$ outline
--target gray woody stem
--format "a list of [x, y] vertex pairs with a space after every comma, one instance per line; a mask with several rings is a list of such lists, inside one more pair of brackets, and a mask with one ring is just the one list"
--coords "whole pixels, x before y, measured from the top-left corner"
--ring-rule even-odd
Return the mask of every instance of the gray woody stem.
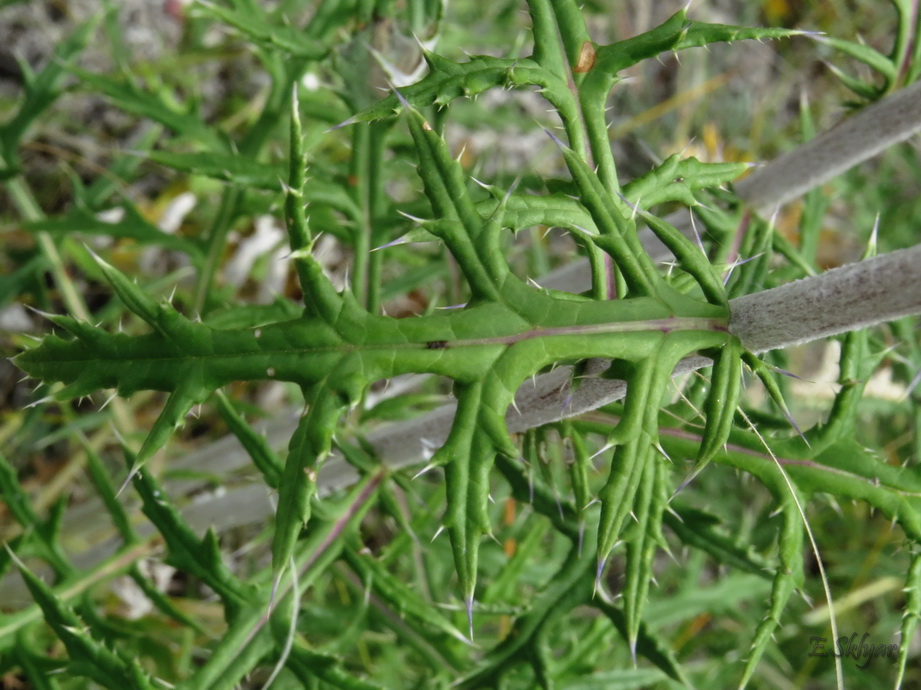
[[739, 196], [761, 215], [770, 214], [778, 206], [800, 196], [897, 143], [904, 141], [921, 129], [921, 82], [917, 82], [845, 119], [821, 135], [774, 160], [740, 182], [735, 187]]

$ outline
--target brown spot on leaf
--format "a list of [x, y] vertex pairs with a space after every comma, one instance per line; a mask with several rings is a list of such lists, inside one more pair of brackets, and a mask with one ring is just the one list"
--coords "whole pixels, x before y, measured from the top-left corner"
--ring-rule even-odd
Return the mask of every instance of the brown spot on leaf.
[[589, 41], [585, 41], [581, 48], [578, 60], [573, 69], [573, 73], [581, 74], [589, 72], [595, 64], [596, 58], [596, 51], [593, 43]]

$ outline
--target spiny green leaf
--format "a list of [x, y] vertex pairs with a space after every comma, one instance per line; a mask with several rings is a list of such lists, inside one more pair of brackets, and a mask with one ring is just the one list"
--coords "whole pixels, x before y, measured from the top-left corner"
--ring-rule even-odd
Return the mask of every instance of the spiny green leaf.
[[670, 17], [667, 21], [651, 30], [637, 36], [608, 45], [600, 46], [597, 50], [596, 61], [584, 88], [591, 91], [598, 89], [600, 85], [610, 86], [614, 77], [621, 71], [643, 60], [655, 57], [663, 52], [676, 49], [689, 27], [686, 10], [681, 10]]
[[[410, 128], [420, 160], [420, 174], [424, 182], [427, 196], [439, 220], [457, 220], [460, 224], [440, 223], [437, 228], [444, 231], [441, 236], [464, 272], [476, 297], [498, 302], [497, 283], [501, 282], [508, 267], [504, 264], [487, 263], [483, 256], [492, 248], [477, 242], [484, 230], [484, 220], [478, 213], [469, 195], [460, 165], [450, 157], [445, 143], [416, 111], [409, 112]], [[501, 275], [493, 275], [489, 268], [505, 268]]]
[[286, 567], [294, 551], [300, 532], [310, 515], [310, 501], [316, 490], [316, 478], [320, 464], [329, 453], [332, 435], [339, 417], [346, 407], [346, 401], [341, 399], [337, 391], [323, 384], [313, 387], [305, 396], [308, 407], [292, 437], [279, 488], [279, 500], [272, 546], [272, 556], [273, 570], [278, 574]]
[[728, 309], [728, 299], [725, 287], [720, 278], [719, 274], [702, 251], [676, 229], [667, 222], [643, 211], [642, 216], [654, 233], [677, 259], [683, 270], [690, 274], [696, 280], [708, 302], [722, 306]]
[[[417, 83], [400, 89], [400, 94], [411, 106], [418, 108], [434, 105], [442, 107], [459, 98], [476, 95], [490, 88], [511, 83], [526, 83], [525, 78], [545, 73], [536, 63], [527, 59], [518, 60], [485, 56], [474, 56], [468, 62], [457, 64], [427, 51], [423, 54], [429, 66], [429, 73]], [[371, 121], [390, 116], [401, 106], [397, 96], [391, 95], [367, 108], [348, 120], [347, 124]]]
[[682, 158], [677, 153], [642, 176], [623, 186], [623, 195], [633, 203], [644, 209], [669, 201], [676, 201], [693, 208], [698, 203], [692, 191], [711, 187], [718, 187], [734, 180], [751, 167], [749, 163], [705, 163], [693, 158]]
[[884, 77], [887, 83], [893, 82], [897, 75], [897, 67], [890, 58], [868, 45], [830, 36], [820, 36], [815, 39], [863, 63]]
[[[287, 184], [285, 188], [285, 221], [293, 257], [307, 308], [313, 314], [330, 322], [338, 317], [345, 305], [344, 300], [340, 298], [313, 255], [313, 237], [305, 211], [306, 183], [306, 164], [296, 85], [292, 90], [292, 97], [289, 132], [289, 162]], [[312, 183], [311, 190], [320, 191], [320, 187]], [[354, 205], [350, 198], [348, 203]]]
[[662, 459], [651, 458], [642, 469], [643, 473], [634, 505], [635, 529], [632, 537], [627, 540], [626, 549], [627, 559], [624, 588], [624, 608], [628, 643], [635, 663], [636, 657], [636, 647], [643, 608], [647, 599], [650, 582], [653, 576], [652, 563], [658, 543], [658, 530], [655, 523], [661, 521], [663, 502], [659, 500], [664, 488], [662, 484], [664, 476], [658, 469]]
[[308, 224], [304, 206], [304, 189], [306, 181], [306, 161], [299, 107], [298, 91], [296, 84], [292, 89], [291, 110], [289, 128], [289, 146], [287, 187], [285, 191], [285, 217], [292, 251], [303, 251], [311, 246], [311, 232]]
[[765, 41], [808, 35], [804, 31], [774, 27], [748, 27], [691, 21], [687, 26], [675, 50], [681, 50], [693, 47], [703, 47], [715, 43], [748, 40]]
[[183, 317], [168, 303], [159, 304], [145, 293], [137, 284], [120, 271], [93, 252], [93, 257], [106, 279], [126, 306], [160, 334], [178, 344], [192, 337], [195, 329], [188, 320]]
[[143, 689], [156, 687], [153, 682], [132, 657], [119, 652], [118, 648], [109, 649], [101, 642], [95, 639], [90, 631], [70, 607], [61, 603], [52, 590], [24, 566], [20, 566], [20, 573], [36, 602], [41, 608], [47, 622], [64, 644], [70, 657], [70, 670], [73, 674], [89, 678], [106, 687], [129, 687]]
[[[458, 402], [457, 412], [449, 437], [433, 458], [434, 463], [445, 464], [445, 478], [447, 505], [444, 519], [450, 535], [455, 564], [461, 589], [470, 614], [477, 577], [479, 542], [483, 535], [490, 531], [488, 519], [484, 522], [485, 505], [489, 487], [481, 485], [482, 477], [475, 469], [492, 462], [495, 452], [477, 428], [483, 386], [480, 380], [465, 385], [455, 384], [455, 392]], [[470, 633], [472, 638], [472, 617], [470, 623]]]
[[895, 687], [901, 687], [906, 672], [909, 655], [909, 644], [905, 641], [914, 639], [914, 633], [921, 618], [921, 554], [916, 553], [913, 557], [906, 579], [905, 589], [907, 602], [903, 613], [900, 633], [900, 639], [904, 642], [899, 646], [898, 677], [895, 683]]
[[783, 397], [782, 392], [770, 370], [763, 360], [756, 356], [748, 352], [744, 352], [742, 356], [744, 362], [758, 377], [771, 399], [781, 410], [790, 422], [790, 423], [799, 433], [799, 429], [795, 422]]
[[84, 449], [87, 454], [87, 468], [93, 484], [111, 518], [114, 525], [124, 543], [129, 544], [137, 541], [138, 537], [131, 524], [126, 509], [118, 499], [115, 487], [109, 474], [98, 455], [84, 443]]
[[656, 461], [658, 438], [658, 421], [657, 402], [661, 397], [677, 361], [688, 352], [688, 343], [682, 343], [683, 337], [676, 342], [671, 335], [661, 337], [657, 348], [648, 349], [649, 358], [626, 370], [620, 369], [614, 375], [626, 377], [628, 389], [624, 415], [611, 437], [616, 446], [612, 460], [609, 478], [599, 495], [602, 507], [598, 531], [598, 562], [597, 577], [600, 578], [604, 563], [620, 536], [627, 516], [634, 510], [636, 496], [648, 464]]
[[683, 9], [671, 16], [666, 22], [643, 34], [598, 48], [595, 63], [583, 86], [583, 90], [596, 100], [595, 106], [601, 106], [599, 99], [606, 98], [608, 91], [621, 71], [646, 59], [653, 58], [666, 51], [675, 52], [689, 48], [706, 46], [713, 43], [742, 40], [755, 40], [774, 39], [800, 35], [800, 31], [774, 28], [755, 28], [703, 23], [687, 20], [687, 9]]
[[706, 424], [695, 466], [695, 474], [703, 468], [728, 439], [733, 423], [733, 419], [738, 403], [741, 385], [741, 360], [742, 346], [738, 339], [733, 336], [727, 342], [716, 354], [711, 379], [711, 389], [705, 403]]
[[804, 531], [800, 515], [792, 499], [787, 498], [782, 511], [783, 524], [779, 541], [780, 562], [775, 573], [769, 609], [756, 630], [739, 687], [743, 688], [748, 684], [761, 657], [770, 643], [772, 635], [779, 624], [784, 610], [789, 599], [795, 589], [802, 586], [803, 578], [803, 563]]
[[[49, 335], [42, 344], [16, 356], [15, 364], [36, 378], [69, 384], [66, 393], [73, 396], [113, 387], [125, 396], [139, 390], [173, 391], [181, 385], [193, 385], [193, 390], [213, 390], [234, 380], [285, 380], [309, 387], [326, 377], [347, 354], [358, 355], [341, 369], [368, 381], [410, 372], [438, 373], [462, 381], [474, 381], [511, 345], [535, 341], [535, 362], [516, 357], [508, 359], [508, 389], [533, 373], [535, 368], [568, 358], [611, 356], [623, 357], [667, 331], [671, 340], [686, 348], [715, 346], [724, 339], [725, 315], [718, 308], [687, 302], [693, 316], [676, 318], [660, 301], [641, 299], [601, 302], [554, 298], [511, 281], [504, 286], [515, 300], [514, 309], [500, 304], [485, 304], [456, 311], [409, 319], [371, 316], [356, 310], [343, 311], [332, 325], [317, 319], [303, 318], [247, 329], [216, 329], [190, 320], [144, 296], [132, 282], [124, 278], [115, 283], [134, 308], [162, 332], [140, 335], [109, 334], [101, 329], [80, 324], [81, 340], [67, 340]], [[540, 320], [530, 323], [521, 313]], [[683, 333], [691, 340], [673, 339]]]
[[165, 405], [150, 430], [137, 454], [134, 467], [130, 471], [131, 475], [139, 469], [161, 448], [177, 429], [184, 425], [185, 417], [194, 405], [202, 403], [211, 392], [210, 388], [195, 380], [194, 376], [187, 376], [174, 389], [170, 394]]
[[[158, 528], [165, 539], [171, 560], [176, 567], [198, 577], [219, 595], [228, 609], [233, 611], [253, 601], [254, 592], [236, 578], [224, 563], [215, 534], [210, 530], [201, 540], [193, 531], [164, 494], [162, 489], [145, 470], [133, 473], [132, 482], [144, 502], [142, 510]], [[125, 456], [130, 469], [137, 465], [137, 459], [126, 449]]]
[[622, 530], [624, 522], [633, 508], [636, 493], [640, 484], [645, 465], [654, 461], [655, 451], [650, 438], [638, 437], [626, 443], [616, 447], [611, 462], [611, 471], [606, 484], [599, 493], [602, 508], [598, 530], [598, 557], [596, 571], [596, 588], [600, 581], [605, 562], [616, 544]]
[[631, 295], [650, 295], [655, 293], [656, 283], [659, 279], [656, 269], [636, 238], [635, 225], [626, 204], [608, 194], [597, 177], [577, 153], [568, 147], [561, 147], [565, 161], [580, 191], [580, 201], [590, 213], [601, 236], [594, 242], [610, 255], [622, 273]]
[[847, 88], [862, 99], [866, 101], [875, 101], [881, 96], [883, 92], [882, 88], [857, 77], [852, 76], [835, 65], [829, 63], [827, 67], [836, 78]]
[[[513, 193], [508, 198], [502, 218], [504, 226], [515, 230], [540, 225], [564, 228], [587, 232], [597, 236], [598, 231], [591, 216], [575, 197], [569, 194], [559, 193], [540, 195]], [[491, 217], [499, 207], [504, 196], [504, 195], [477, 203], [477, 210], [485, 217]]]

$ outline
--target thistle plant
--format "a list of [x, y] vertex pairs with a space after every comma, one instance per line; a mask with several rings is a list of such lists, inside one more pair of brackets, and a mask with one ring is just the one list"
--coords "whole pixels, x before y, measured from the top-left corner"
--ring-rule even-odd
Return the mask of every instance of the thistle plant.
[[[352, 589], [357, 622], [376, 612], [413, 660], [417, 684], [528, 687], [569, 683], [600, 663], [599, 645], [623, 645], [622, 668], [605, 668], [599, 683], [634, 674], [633, 685], [699, 683], [648, 614], [667, 593], [655, 587], [659, 554], [674, 554], [676, 544], [761, 581], [768, 600], [732, 674], [739, 687], [752, 682], [794, 595], [808, 587], [805, 559], [813, 557], [829, 603], [832, 637], [838, 638], [831, 590], [805, 510], [818, 494], [860, 501], [898, 525], [910, 552], [895, 684], [904, 682], [921, 605], [921, 509], [916, 466], [894, 467], [860, 444], [854, 434], [862, 391], [875, 367], [897, 352], [901, 376], [909, 381], [920, 357], [905, 319], [891, 328], [890, 348], [861, 326], [919, 313], [917, 290], [897, 293], [917, 265], [917, 246], [864, 262], [776, 292], [763, 290], [815, 272], [815, 239], [821, 230], [822, 194], [809, 192], [799, 248], [782, 239], [769, 216], [774, 207], [843, 169], [828, 164], [807, 183], [772, 192], [766, 168], [739, 180], [752, 166], [672, 154], [629, 182], [621, 181], [612, 151], [607, 106], [627, 70], [646, 60], [725, 42], [802, 39], [800, 31], [698, 23], [683, 9], [651, 31], [607, 44], [594, 41], [577, 2], [528, 0], [532, 53], [526, 57], [473, 56], [458, 63], [422, 43], [425, 76], [377, 98], [366, 77], [377, 59], [392, 81], [407, 72], [374, 45], [385, 21], [425, 38], [435, 35], [444, 13], [440, 2], [416, 2], [406, 9], [324, 0], [301, 28], [285, 23], [287, 3], [272, 13], [238, 0], [196, 5], [194, 21], [219, 23], [241, 35], [272, 78], [262, 109], [237, 140], [130, 81], [86, 72], [59, 59], [31, 84], [22, 112], [52, 104], [53, 85], [66, 71], [119, 106], [158, 122], [196, 151], [148, 151], [148, 160], [225, 184], [205, 239], [163, 235], [127, 203], [125, 219], [113, 225], [97, 219], [112, 190], [75, 188], [75, 209], [56, 219], [41, 218], [21, 178], [11, 177], [10, 193], [29, 221], [65, 297], [66, 314], [40, 311], [55, 330], [12, 359], [40, 387], [37, 410], [113, 390], [119, 406], [148, 390], [167, 394], [164, 404], [139, 443], [129, 424], [108, 444], [124, 458], [124, 474], [113, 483], [99, 449], [71, 422], [90, 480], [124, 544], [113, 557], [81, 574], [61, 545], [63, 501], [45, 519], [36, 512], [9, 462], [0, 464], [4, 501], [24, 530], [10, 539], [0, 567], [19, 569], [35, 605], [0, 616], [0, 639], [14, 667], [34, 681], [49, 666], [108, 687], [234, 687], [255, 670], [264, 686], [278, 678], [318, 687], [374, 687], [398, 684], [401, 651], [381, 651], [391, 664], [354, 661], [359, 627], [330, 631], [331, 588]], [[193, 410], [212, 405], [246, 450], [276, 504], [268, 541], [269, 562], [248, 572], [230, 565], [214, 529], [200, 536], [156, 465]], [[474, 179], [444, 137], [462, 101], [501, 89], [535, 91], [554, 112], [545, 134], [565, 171], [558, 178]], [[226, 309], [217, 277], [233, 224], [253, 207], [282, 217], [302, 303]], [[128, 573], [160, 612], [209, 651], [184, 664], [137, 658], [97, 613], [90, 592], [103, 574]], [[842, 341], [839, 391], [823, 424], [798, 427], [773, 348], [850, 329]], [[755, 477], [770, 497], [772, 549], [743, 544], [686, 497], [705, 481], [712, 463]], [[386, 450], [384, 440], [408, 432], [374, 428], [376, 383], [421, 374], [449, 379], [452, 408], [414, 421], [427, 457], [406, 477], [392, 466], [420, 461], [418, 452]], [[62, 231], [126, 237], [183, 253], [197, 270], [189, 296], [163, 297], [87, 247], [54, 236]], [[385, 314], [386, 266], [434, 250], [457, 272], [456, 305], [402, 318]], [[536, 226], [559, 228], [571, 235], [591, 272], [587, 291], [558, 289], [515, 272], [512, 237]], [[221, 602], [223, 626], [208, 628], [151, 583], [136, 561], [155, 547], [130, 518], [132, 491], [163, 542], [169, 563], [212, 590]], [[303, 398], [284, 456], [246, 422], [235, 386], [281, 381]], [[888, 57], [837, 38], [829, 43], [887, 77], [880, 89], [840, 74], [859, 97], [876, 100], [914, 79], [916, 16], [898, 1], [900, 38]], [[62, 267], [57, 247], [62, 243], [84, 271], [100, 279], [132, 316], [124, 332], [110, 317], [95, 326]], [[491, 543], [505, 527], [492, 500], [531, 505], [536, 521], [501, 565]], [[392, 197], [384, 175], [389, 154], [412, 163], [423, 194], [403, 204]], [[402, 528], [380, 558], [367, 554], [360, 526], [371, 509]], [[353, 250], [348, 278], [335, 285], [318, 254], [325, 232]], [[348, 462], [357, 476], [345, 494], [317, 497], [329, 466]], [[326, 64], [335, 65], [337, 89], [307, 90], [303, 76]], [[24, 129], [13, 118], [0, 139], [11, 171]], [[585, 636], [559, 651], [549, 637], [571, 617]], [[760, 382], [768, 404], [742, 403], [744, 371]], [[428, 564], [410, 587], [400, 579], [397, 556]], [[66, 662], [46, 655], [36, 641], [50, 630], [65, 647]], [[348, 137], [352, 153], [344, 167], [324, 147]], [[784, 308], [809, 332], [800, 337], [776, 323]], [[415, 534], [432, 525], [448, 538], [424, 547]], [[34, 556], [51, 566], [53, 587], [32, 574]], [[552, 555], [536, 577], [527, 574], [544, 547]], [[273, 137], [286, 143], [282, 162], [266, 151]], [[838, 302], [801, 303], [822, 287]], [[902, 116], [897, 140], [919, 127]], [[843, 686], [844, 664], [834, 659], [836, 679]], [[89, 26], [64, 51], [78, 51]], [[852, 291], [873, 281], [865, 301]], [[416, 271], [414, 288], [435, 274]], [[676, 373], [705, 372], [678, 383]]]

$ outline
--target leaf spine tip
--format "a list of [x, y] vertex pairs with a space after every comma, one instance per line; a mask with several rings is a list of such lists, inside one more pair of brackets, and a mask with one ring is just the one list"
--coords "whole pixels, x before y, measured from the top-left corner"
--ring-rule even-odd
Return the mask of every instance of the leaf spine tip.
[[594, 582], [592, 598], [594, 599], [598, 593], [600, 589], [601, 583], [601, 578], [604, 570], [605, 564], [605, 558], [599, 557], [597, 562], [595, 578]]
[[416, 479], [430, 471], [436, 467], [436, 463], [428, 463], [411, 478], [411, 481]]
[[339, 129], [356, 123], [359, 121], [357, 116], [353, 116], [348, 118], [342, 122], [326, 130], [326, 133], [328, 133]]

